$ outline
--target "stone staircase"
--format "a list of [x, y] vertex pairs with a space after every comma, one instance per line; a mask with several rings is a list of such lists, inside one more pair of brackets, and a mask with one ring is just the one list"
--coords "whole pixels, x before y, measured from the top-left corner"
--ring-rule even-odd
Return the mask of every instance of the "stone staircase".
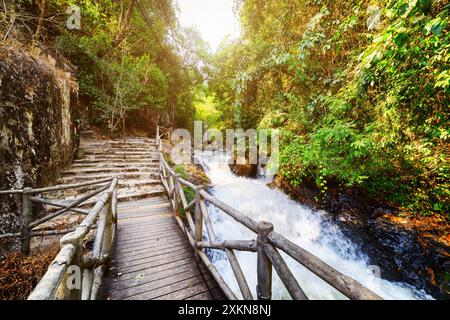
[[[119, 202], [130, 201], [140, 199], [160, 196], [164, 194], [164, 190], [161, 184], [159, 176], [159, 162], [157, 149], [155, 139], [133, 137], [124, 139], [114, 140], [82, 139], [80, 146], [80, 158], [75, 161], [61, 172], [57, 184], [69, 184], [86, 182], [116, 177], [119, 179], [119, 185], [118, 198]], [[79, 197], [81, 193], [91, 192], [99, 186], [88, 186], [90, 187], [79, 188], [75, 190], [62, 191], [61, 193], [53, 195], [56, 198], [72, 201]], [[97, 201], [95, 197], [82, 204], [85, 206], [91, 205]]]

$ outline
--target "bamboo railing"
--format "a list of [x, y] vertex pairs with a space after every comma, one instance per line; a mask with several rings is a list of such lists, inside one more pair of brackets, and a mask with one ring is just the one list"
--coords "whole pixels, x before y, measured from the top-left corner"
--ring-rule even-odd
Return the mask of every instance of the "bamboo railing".
[[[272, 268], [276, 271], [289, 294], [295, 300], [308, 300], [307, 296], [281, 255], [279, 250], [285, 253], [350, 299], [355, 300], [381, 300], [382, 298], [352, 278], [336, 270], [312, 254], [287, 239], [282, 235], [274, 231], [273, 225], [269, 222], [264, 221], [258, 222], [236, 210], [207, 192], [203, 186], [197, 186], [182, 178], [169, 166], [163, 155], [163, 142], [161, 138], [168, 132], [161, 134], [158, 126], [156, 138], [160, 161], [160, 178], [176, 214], [176, 220], [180, 227], [185, 233], [196, 254], [202, 261], [215, 279], [227, 298], [231, 300], [237, 300], [236, 296], [221, 276], [209, 258], [203, 250], [207, 248], [225, 251], [242, 295], [245, 300], [253, 300], [253, 296], [234, 251], [240, 251], [257, 252], [257, 286], [256, 291], [258, 300], [270, 300], [272, 296]], [[209, 215], [207, 204], [214, 206], [255, 233], [257, 237], [252, 240], [232, 240], [218, 241], [215, 235], [213, 225]], [[195, 199], [188, 204], [184, 191], [184, 187], [188, 187], [195, 192]], [[184, 223], [180, 216], [180, 209], [184, 210], [187, 224]], [[204, 226], [209, 240], [204, 242], [203, 234]]]
[[[60, 241], [60, 250], [43, 277], [27, 299], [32, 300], [68, 299], [75, 300], [94, 300], [97, 296], [106, 267], [106, 263], [109, 261], [117, 223], [117, 202], [118, 178], [109, 178], [95, 181], [76, 184], [70, 184], [38, 189], [26, 188], [22, 190], [14, 190], [0, 191], [0, 194], [22, 194], [22, 225], [20, 233], [0, 234], [0, 239], [20, 237], [22, 254], [27, 256], [30, 252], [30, 242], [32, 237], [56, 235], [64, 235]], [[85, 215], [84, 221], [73, 229], [59, 230], [53, 230], [40, 232], [32, 230], [40, 225], [67, 212], [73, 212]], [[55, 191], [59, 191], [78, 188], [97, 185], [97, 189], [69, 203], [45, 199], [37, 195]], [[60, 209], [32, 222], [32, 203], [46, 204]], [[84, 243], [85, 238], [92, 230], [96, 230], [94, 245], [92, 252], [85, 252]], [[100, 195], [92, 209], [88, 210], [76, 207], [98, 195]]]

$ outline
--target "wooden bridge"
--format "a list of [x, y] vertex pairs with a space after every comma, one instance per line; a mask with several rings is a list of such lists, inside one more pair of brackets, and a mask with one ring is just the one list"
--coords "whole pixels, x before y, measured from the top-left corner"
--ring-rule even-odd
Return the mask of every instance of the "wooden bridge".
[[[242, 298], [248, 300], [255, 298], [235, 255], [235, 250], [254, 252], [258, 256], [255, 268], [257, 279], [256, 298], [260, 300], [270, 300], [272, 296], [272, 270], [275, 270], [293, 299], [304, 300], [309, 299], [281, 256], [281, 250], [335, 288], [350, 299], [382, 299], [353, 279], [341, 273], [276, 232], [270, 222], [257, 222], [214, 197], [201, 186], [196, 186], [177, 175], [164, 158], [162, 136], [158, 127], [156, 139], [134, 139], [107, 141], [87, 140], [82, 145], [84, 156], [65, 171], [58, 186], [46, 188], [0, 191], [0, 194], [17, 194], [22, 196], [22, 228], [20, 233], [0, 235], [0, 239], [18, 237], [21, 241], [23, 254], [30, 254], [33, 237], [63, 236], [60, 240], [60, 251], [44, 276], [30, 295], [29, 300], [52, 299], [80, 299], [84, 300], [103, 299], [113, 300], [132, 299], [202, 299], [237, 299], [238, 293], [234, 292], [223, 279], [205, 251], [206, 248], [225, 252], [239, 287]], [[255, 233], [257, 238], [246, 240], [220, 240], [216, 238], [213, 225], [209, 216], [208, 206], [214, 206]], [[71, 221], [74, 216], [83, 221], [71, 227], [54, 229], [55, 221]], [[48, 211], [48, 215], [34, 220], [32, 206], [36, 204], [43, 205]], [[185, 191], [187, 187], [195, 192], [195, 199], [187, 199]]]

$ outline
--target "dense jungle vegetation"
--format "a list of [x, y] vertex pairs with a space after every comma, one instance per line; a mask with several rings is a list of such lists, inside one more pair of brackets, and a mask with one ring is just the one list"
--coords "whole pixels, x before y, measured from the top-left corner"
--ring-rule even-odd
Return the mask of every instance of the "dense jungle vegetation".
[[444, 219], [450, 219], [450, 127], [450, 42], [449, 23], [450, 5], [448, 1], [429, 0], [359, 1], [335, 0], [274, 1], [248, 0], [237, 3], [243, 32], [241, 39], [223, 43], [219, 52], [213, 57], [210, 84], [220, 116], [218, 122], [221, 127], [264, 128], [280, 128], [282, 135], [280, 175], [296, 186], [308, 180], [313, 181], [325, 192], [332, 185], [339, 188], [362, 188], [372, 195], [403, 208], [405, 212], [424, 215], [438, 214]]
[[[89, 105], [89, 120], [92, 124], [106, 128], [111, 132], [120, 131], [127, 115], [136, 110], [147, 109], [166, 116], [168, 122], [178, 126], [186, 126], [192, 123], [195, 112], [194, 107], [194, 88], [203, 81], [198, 62], [207, 51], [206, 45], [195, 30], [181, 28], [177, 22], [175, 8], [172, 1], [160, 0], [156, 1], [70, 0], [20, 0], [3, 2], [0, 18], [3, 40], [19, 40], [21, 44], [37, 46], [47, 51], [54, 52], [68, 59], [77, 68], [76, 75], [78, 80], [80, 97], [84, 105]], [[76, 25], [76, 11], [70, 8], [73, 4], [79, 7], [80, 25]], [[139, 117], [132, 120], [139, 121]]]
[[[369, 1], [325, 0], [235, 0], [235, 12], [241, 22], [242, 32], [240, 39], [224, 41], [217, 53], [212, 54], [196, 30], [181, 27], [177, 19], [176, 3], [172, 0], [66, 0], [20, 0], [3, 2], [0, 6], [1, 35], [4, 42], [15, 40], [59, 53], [75, 65], [81, 102], [89, 107], [89, 121], [112, 132], [120, 130], [126, 118], [135, 110], [150, 109], [172, 126], [192, 128], [194, 119], [206, 120], [210, 127], [276, 128], [281, 130], [281, 176], [294, 186], [313, 181], [324, 193], [329, 188], [360, 188], [413, 214], [436, 215], [448, 220], [450, 209], [450, 131], [449, 127], [450, 75], [450, 44], [449, 25], [450, 3], [446, 0], [373, 0]], [[81, 29], [69, 29], [66, 25], [68, 5], [80, 5], [82, 15]]]

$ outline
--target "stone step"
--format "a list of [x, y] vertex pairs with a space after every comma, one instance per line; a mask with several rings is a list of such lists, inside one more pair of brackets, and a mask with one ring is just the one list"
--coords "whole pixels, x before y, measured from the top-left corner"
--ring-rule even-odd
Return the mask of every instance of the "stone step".
[[74, 163], [67, 168], [69, 169], [76, 169], [87, 168], [85, 169], [94, 168], [117, 168], [117, 169], [129, 167], [129, 166], [141, 168], [143, 167], [158, 168], [159, 164], [157, 160], [155, 159], [156, 160], [145, 162], [132, 162], [124, 161], [115, 163], [113, 162], [99, 162], [93, 163], [85, 162], [87, 163], [80, 162]]
[[[118, 184], [119, 188], [140, 187], [150, 187], [152, 186], [161, 184], [161, 180], [159, 179], [153, 178], [155, 179], [119, 179]], [[76, 189], [77, 193], [80, 193], [92, 191], [95, 189], [99, 188], [98, 185], [92, 185], [94, 186], [89, 186], [83, 187]]]
[[111, 151], [99, 149], [94, 149], [90, 150], [86, 150], [84, 151], [84, 155], [88, 156], [93, 155], [107, 155], [126, 156], [124, 157], [133, 156], [157, 156], [158, 154], [156, 150], [138, 151], [131, 152], [125, 151]]
[[108, 158], [95, 157], [91, 158], [86, 158], [74, 160], [72, 166], [75, 165], [89, 165], [106, 164], [104, 165], [111, 164], [122, 164], [127, 165], [148, 164], [159, 163], [159, 161], [158, 157], [152, 158], [137, 158], [133, 159], [127, 158]]
[[91, 140], [88, 139], [81, 141], [81, 145], [84, 146], [99, 146], [103, 145], [116, 146], [143, 146], [156, 145], [156, 141], [155, 139], [149, 140], [137, 140], [131, 141], [133, 140], [126, 140], [124, 143], [123, 140], [100, 140], [102, 141], [95, 140]]
[[[150, 189], [154, 187], [161, 187], [161, 179], [122, 179], [118, 181], [119, 191], [121, 190], [134, 189], [139, 190]], [[79, 195], [86, 194], [92, 192], [101, 187], [98, 185], [93, 185], [89, 186], [81, 187], [80, 188], [64, 190], [50, 193], [45, 195], [46, 198], [59, 200], [68, 198], [69, 197], [75, 197]]]
[[84, 174], [68, 176], [58, 179], [58, 184], [79, 183], [92, 181], [104, 179], [117, 177], [119, 179], [142, 179], [159, 178], [159, 170], [154, 171], [141, 172], [133, 173], [135, 172], [127, 173], [128, 172], [120, 173], [98, 174]]
[[125, 180], [119, 180], [119, 182], [118, 183], [120, 188], [125, 187], [142, 187], [149, 186], [160, 185], [161, 184], [161, 180], [159, 179], [129, 179]]
[[[159, 169], [159, 157], [155, 139], [145, 138], [128, 138], [124, 141], [123, 139], [109, 140], [82, 139], [80, 148], [83, 158], [76, 160], [62, 172], [62, 174], [57, 184], [80, 183], [116, 177], [119, 179], [118, 200], [121, 202], [153, 197], [163, 196], [165, 191], [161, 184]], [[64, 200], [70, 202], [82, 196], [99, 188], [98, 184], [75, 189], [57, 192], [48, 196], [53, 199]], [[95, 204], [100, 195], [90, 199], [81, 206], [88, 208]]]
[[[136, 200], [146, 198], [158, 197], [164, 195], [166, 190], [161, 186], [155, 186], [148, 188], [120, 188], [118, 194], [118, 202], [122, 202]], [[89, 199], [80, 206], [83, 208], [90, 207], [98, 201], [99, 197], [97, 196]], [[76, 196], [69, 196], [64, 199], [64, 201], [71, 202], [76, 200], [80, 196], [78, 195]]]
[[89, 145], [85, 144], [81, 144], [80, 147], [82, 150], [91, 149], [102, 149], [123, 150], [131, 150], [135, 149], [138, 151], [153, 150], [151, 149], [156, 150], [157, 146], [152, 144], [136, 145], [132, 144], [128, 145], [108, 145], [110, 144], [102, 145], [94, 145], [89, 144]]
[[130, 164], [138, 162], [156, 162], [160, 160], [156, 157], [146, 157], [140, 156], [142, 157], [136, 156], [120, 157], [112, 155], [111, 156], [105, 155], [98, 155], [96, 156], [89, 156], [82, 159], [82, 161], [77, 161], [74, 163], [96, 163], [115, 162], [119, 162], [130, 163]]
[[100, 152], [108, 154], [109, 153], [115, 153], [119, 152], [126, 153], [145, 153], [152, 152], [156, 153], [157, 149], [152, 147], [150, 148], [117, 148], [99, 147], [95, 147], [83, 148], [81, 147], [84, 154], [92, 152]]
[[85, 155], [82, 159], [89, 160], [101, 159], [104, 160], [112, 160], [116, 159], [120, 161], [121, 160], [140, 160], [138, 159], [145, 160], [151, 160], [158, 159], [158, 155], [157, 153], [135, 154], [108, 154], [98, 153], [100, 154], [95, 154]]
[[156, 164], [152, 166], [133, 167], [135, 166], [126, 166], [121, 168], [113, 167], [102, 167], [80, 168], [68, 168], [61, 173], [66, 176], [69, 175], [87, 174], [92, 173], [106, 173], [110, 172], [119, 174], [120, 173], [128, 172], [143, 173], [150, 172], [158, 169], [160, 167]]

